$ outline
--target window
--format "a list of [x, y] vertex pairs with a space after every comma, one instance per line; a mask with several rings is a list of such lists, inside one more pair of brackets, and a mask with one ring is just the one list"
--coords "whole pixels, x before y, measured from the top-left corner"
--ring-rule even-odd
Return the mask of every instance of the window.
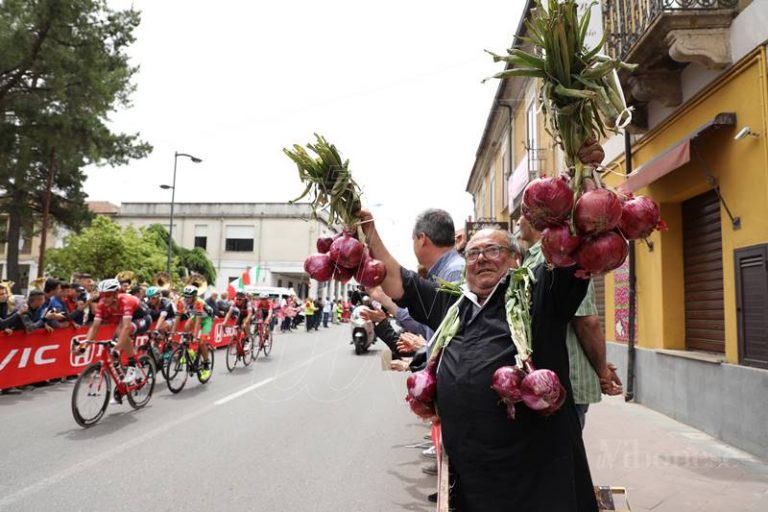
[[6, 251], [6, 247], [7, 245], [6, 241], [7, 233], [8, 221], [7, 217], [0, 217], [0, 255], [4, 255]]
[[495, 190], [496, 176], [496, 170], [495, 165], [491, 167], [489, 175], [489, 203], [490, 207], [489, 218], [495, 218], [496, 202], [495, 204], [496, 194]]
[[205, 250], [207, 249], [207, 225], [195, 225], [194, 242], [194, 246], [195, 248], [199, 247]]
[[225, 251], [238, 252], [253, 252], [254, 248], [254, 226], [226, 226], [226, 230]]
[[282, 279], [278, 279], [277, 285], [278, 287], [282, 287]]
[[483, 179], [479, 193], [479, 199], [477, 203], [477, 211], [476, 218], [485, 218], [486, 192], [486, 183]]
[[527, 110], [526, 119], [526, 146], [528, 157], [528, 163], [529, 173], [534, 174], [538, 176], [539, 171], [538, 148], [538, 122], [536, 110], [536, 102], [532, 101]]
[[509, 187], [508, 182], [510, 175], [509, 155], [508, 149], [503, 152], [502, 157], [502, 168], [503, 180], [502, 184], [503, 200], [503, 208], [507, 208], [509, 205], [508, 189]]
[[19, 253], [23, 255], [30, 255], [32, 252], [32, 245], [33, 237], [31, 228], [21, 228], [21, 238], [19, 241]]

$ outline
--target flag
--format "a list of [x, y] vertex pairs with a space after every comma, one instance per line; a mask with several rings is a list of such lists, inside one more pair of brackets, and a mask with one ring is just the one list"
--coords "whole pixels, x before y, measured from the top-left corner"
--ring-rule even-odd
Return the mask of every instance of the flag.
[[256, 283], [256, 281], [260, 272], [260, 266], [258, 266], [254, 269], [248, 266], [239, 278], [235, 279], [229, 283], [227, 291], [230, 298], [234, 297], [237, 291], [245, 289], [245, 287]]

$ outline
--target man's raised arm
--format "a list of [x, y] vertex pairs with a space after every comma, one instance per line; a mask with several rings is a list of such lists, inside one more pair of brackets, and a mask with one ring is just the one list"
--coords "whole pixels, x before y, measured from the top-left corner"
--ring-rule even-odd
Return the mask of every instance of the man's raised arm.
[[361, 210], [357, 215], [360, 220], [362, 229], [366, 237], [369, 250], [372, 257], [381, 261], [385, 266], [387, 273], [386, 277], [381, 285], [385, 293], [394, 300], [398, 300], [403, 296], [404, 292], [401, 275], [401, 266], [393, 256], [389, 252], [380, 237], [375, 227], [373, 216], [368, 210]]

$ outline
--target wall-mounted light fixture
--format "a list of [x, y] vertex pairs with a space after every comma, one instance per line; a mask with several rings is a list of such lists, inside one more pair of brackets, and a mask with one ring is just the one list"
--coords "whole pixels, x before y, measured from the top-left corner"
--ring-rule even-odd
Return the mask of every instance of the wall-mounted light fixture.
[[743, 128], [734, 136], [734, 140], [737, 141], [741, 140], [749, 136], [755, 137], [759, 137], [759, 133], [752, 132], [751, 127], [747, 126]]

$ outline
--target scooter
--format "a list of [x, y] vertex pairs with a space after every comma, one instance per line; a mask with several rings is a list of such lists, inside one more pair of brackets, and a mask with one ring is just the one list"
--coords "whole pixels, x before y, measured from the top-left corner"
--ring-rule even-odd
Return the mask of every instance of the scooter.
[[353, 310], [350, 321], [352, 337], [352, 343], [355, 349], [355, 354], [360, 355], [368, 351], [369, 347], [376, 341], [376, 336], [373, 323], [362, 318], [359, 313], [364, 309], [361, 305]]

